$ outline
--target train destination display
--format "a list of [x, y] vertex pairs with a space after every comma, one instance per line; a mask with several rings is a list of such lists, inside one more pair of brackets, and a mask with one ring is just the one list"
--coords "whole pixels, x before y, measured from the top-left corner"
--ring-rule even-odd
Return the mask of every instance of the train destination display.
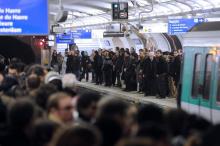
[[0, 35], [46, 35], [49, 33], [48, 24], [48, 1], [46, 0], [0, 0]]

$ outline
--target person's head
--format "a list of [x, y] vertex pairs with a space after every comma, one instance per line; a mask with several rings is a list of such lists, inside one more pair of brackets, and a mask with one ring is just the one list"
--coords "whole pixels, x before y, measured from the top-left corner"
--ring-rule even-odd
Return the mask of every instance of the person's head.
[[154, 52], [149, 52], [149, 54], [148, 55], [151, 60], [155, 59], [154, 58]]
[[59, 74], [59, 73], [51, 71], [51, 72], [48, 73], [45, 77], [45, 84], [50, 84], [48, 83], [55, 85], [58, 90], [61, 91], [62, 89], [62, 83], [61, 78]]
[[40, 107], [45, 110], [46, 110], [47, 106], [47, 103], [50, 95], [52, 95], [52, 94], [57, 92], [58, 91], [54, 85], [50, 84], [42, 84], [37, 90], [36, 92], [35, 101], [39, 107]]
[[4, 77], [4, 78], [1, 84], [0, 89], [2, 92], [3, 90], [3, 93], [9, 96], [14, 96], [14, 90], [16, 86], [18, 86], [19, 83], [18, 82], [16, 78], [11, 76], [8, 76]]
[[34, 74], [36, 74], [39, 78], [40, 76], [40, 78], [43, 83], [46, 73], [47, 75], [47, 71], [46, 68], [45, 68], [40, 65], [33, 65], [28, 69], [27, 74], [27, 75]]
[[76, 84], [78, 81], [75, 75], [71, 73], [70, 73], [63, 75], [62, 80], [62, 84], [63, 88], [71, 88], [75, 89], [76, 88]]
[[19, 73], [18, 75], [18, 67], [17, 63], [12, 63], [14, 64], [10, 64], [8, 68], [8, 75], [14, 77], [18, 77]]
[[36, 75], [34, 74], [32, 74], [28, 76], [27, 79], [27, 87], [29, 90], [33, 90], [38, 88], [40, 86], [41, 82], [40, 78]]
[[72, 104], [72, 100], [71, 96], [67, 94], [62, 92], [60, 92], [52, 94], [49, 98], [47, 109], [49, 116], [51, 115], [57, 118], [58, 118], [56, 122], [68, 123], [73, 121], [73, 112], [74, 108]]
[[100, 99], [101, 98], [99, 94], [90, 92], [86, 93], [85, 93], [81, 95], [80, 95], [79, 99], [77, 101], [77, 110], [79, 114], [79, 117], [88, 122], [89, 122], [93, 119], [94, 119], [96, 114], [97, 104]]
[[135, 53], [135, 51], [134, 47], [131, 47], [130, 50], [131, 53]]
[[31, 135], [32, 146], [45, 146], [49, 145], [50, 142], [55, 134], [58, 130], [60, 126], [60, 125], [52, 121], [46, 120], [41, 120], [36, 122], [35, 122], [33, 126], [32, 137]]
[[163, 110], [159, 107], [157, 105], [151, 104], [146, 104], [148, 105], [144, 105], [139, 108], [137, 116], [137, 121], [139, 125], [142, 125], [148, 123], [158, 123], [163, 124], [164, 120]]
[[111, 98], [105, 97], [107, 98], [104, 98], [99, 102], [98, 107], [97, 116], [97, 120], [110, 119], [111, 119], [119, 123], [122, 127], [126, 126], [127, 120], [127, 114], [129, 106], [127, 103], [121, 100], [115, 98]]
[[151, 139], [156, 142], [157, 146], [170, 146], [170, 137], [167, 129], [163, 126], [159, 124], [148, 123], [148, 124], [140, 126], [138, 131], [136, 137], [146, 138], [147, 139]]
[[36, 109], [33, 103], [30, 101], [26, 99], [21, 99], [17, 101], [16, 102], [14, 105], [13, 104], [9, 111], [9, 121], [10, 127], [14, 128], [15, 129], [20, 130], [25, 132], [28, 128], [32, 127], [34, 121], [36, 117]]
[[162, 51], [161, 50], [157, 50], [156, 53], [156, 57], [161, 57], [162, 55]]
[[125, 53], [125, 57], [129, 57], [130, 55], [129, 51], [126, 51]]
[[95, 128], [88, 125], [78, 126], [80, 125], [76, 126], [66, 127], [60, 130], [55, 136], [52, 142], [52, 145], [55, 146], [99, 146], [101, 143], [101, 138], [99, 133]]
[[165, 120], [166, 124], [170, 131], [173, 137], [174, 136], [178, 136], [183, 134], [184, 128], [186, 125], [187, 120], [189, 116], [185, 111], [178, 109], [175, 109], [171, 110], [165, 114]]

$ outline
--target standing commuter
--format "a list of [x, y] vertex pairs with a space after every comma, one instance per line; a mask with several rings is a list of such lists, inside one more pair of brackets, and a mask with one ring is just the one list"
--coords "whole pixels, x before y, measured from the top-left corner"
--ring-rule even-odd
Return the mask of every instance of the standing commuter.
[[112, 78], [113, 64], [112, 59], [110, 57], [110, 53], [107, 51], [105, 51], [105, 57], [103, 61], [103, 69], [105, 84], [105, 86], [111, 86], [112, 84]]
[[102, 70], [103, 60], [101, 56], [98, 51], [95, 51], [94, 60], [94, 68], [96, 81], [96, 85], [102, 84]]
[[166, 62], [162, 54], [162, 51], [161, 50], [157, 50], [156, 53], [157, 69], [156, 75], [157, 77], [157, 83], [156, 81], [157, 87], [157, 93], [159, 96], [159, 98], [165, 98], [167, 94], [168, 84], [167, 75], [167, 71]]
[[144, 62], [143, 68], [144, 84], [144, 88], [145, 96], [155, 96], [156, 92], [156, 83], [157, 63], [155, 58], [154, 57], [154, 52], [150, 52], [149, 55], [150, 56], [146, 58]]
[[63, 61], [64, 61], [64, 57], [62, 55], [60, 51], [57, 56], [58, 64], [59, 73], [61, 73]]
[[81, 55], [82, 54], [81, 62], [82, 72], [80, 79], [80, 80], [84, 78], [85, 78], [86, 75], [86, 80], [88, 83], [89, 75], [89, 71], [90, 59], [87, 52], [86, 51], [82, 51]]
[[124, 54], [122, 50], [120, 50], [118, 54], [115, 55], [117, 55], [115, 67], [117, 82], [117, 86], [120, 87], [121, 87], [122, 83], [121, 85], [121, 79], [122, 69], [124, 62]]
[[58, 68], [59, 64], [58, 59], [58, 55], [56, 50], [54, 50], [52, 54], [51, 64], [51, 68], [52, 66], [56, 72], [57, 71], [58, 73], [59, 69]]

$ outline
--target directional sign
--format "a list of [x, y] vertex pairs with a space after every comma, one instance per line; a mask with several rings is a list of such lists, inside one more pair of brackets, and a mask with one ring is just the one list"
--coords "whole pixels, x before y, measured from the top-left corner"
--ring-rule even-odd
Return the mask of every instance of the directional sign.
[[66, 34], [57, 34], [56, 39], [56, 41], [57, 45], [58, 43], [67, 44], [73, 44], [74, 42], [72, 36], [72, 34], [70, 33]]
[[169, 34], [174, 34], [185, 33], [187, 32], [197, 24], [200, 23], [206, 22], [207, 20], [208, 19], [200, 18], [195, 18], [191, 19], [169, 19], [169, 23], [168, 30]]
[[49, 33], [48, 24], [48, 19], [49, 21], [48, 14], [48, 1], [46, 0], [0, 0], [0, 35], [46, 35]]
[[78, 29], [80, 30], [76, 30], [71, 32], [72, 36], [72, 38], [77, 39], [91, 39], [92, 38], [92, 34], [91, 30]]

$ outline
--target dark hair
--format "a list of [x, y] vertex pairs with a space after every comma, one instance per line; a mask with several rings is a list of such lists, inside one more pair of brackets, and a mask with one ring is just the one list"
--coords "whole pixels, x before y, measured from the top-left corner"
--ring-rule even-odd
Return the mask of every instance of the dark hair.
[[89, 93], [84, 93], [81, 95], [80, 96], [78, 100], [77, 101], [77, 109], [79, 113], [80, 113], [82, 109], [86, 109], [87, 108], [92, 104], [90, 103], [97, 102], [100, 100], [101, 96], [97, 93], [91, 92], [87, 92]]
[[17, 129], [23, 130], [25, 128], [30, 125], [31, 122], [35, 115], [35, 107], [33, 103], [29, 100], [25, 99], [21, 99], [16, 102], [9, 111], [9, 122], [11, 127]]
[[144, 105], [139, 108], [137, 116], [137, 121], [140, 125], [145, 124], [149, 122], [158, 123], [163, 123], [164, 120], [163, 111], [161, 108], [153, 104], [146, 104], [148, 105]]
[[57, 92], [57, 90], [55, 86], [51, 84], [44, 84], [40, 86], [36, 93], [35, 101], [39, 107], [40, 106], [42, 109], [46, 110], [48, 100], [49, 96], [56, 92]]
[[48, 83], [53, 85], [58, 89], [56, 90], [62, 91], [62, 83], [61, 79], [54, 79]]
[[186, 125], [187, 120], [189, 115], [184, 111], [180, 109], [172, 109], [174, 110], [170, 110], [166, 115], [165, 113], [165, 120], [166, 124], [170, 130], [171, 134], [174, 136], [182, 135], [183, 133], [184, 128]]
[[83, 125], [85, 126], [77, 126], [67, 127], [61, 131], [57, 133], [57, 134], [54, 140], [54, 146], [99, 146], [101, 141], [100, 138], [98, 131], [94, 128], [87, 125]]
[[219, 136], [220, 134], [220, 124], [219, 124], [217, 125], [216, 125], [212, 127], [208, 130], [207, 131], [202, 138], [202, 145], [200, 146], [219, 146], [220, 144]]
[[42, 66], [38, 65], [32, 65], [27, 72], [27, 75], [34, 74], [36, 74], [38, 76], [44, 76], [45, 75], [44, 68]]
[[64, 92], [58, 92], [53, 94], [49, 97], [49, 99], [47, 105], [47, 110], [48, 112], [53, 108], [57, 109], [59, 105], [59, 101], [63, 99], [63, 98], [70, 97], [69, 95]]
[[137, 137], [143, 137], [152, 139], [156, 141], [165, 140], [165, 141], [168, 140], [169, 134], [166, 128], [158, 124], [155, 124], [151, 123], [149, 124], [143, 125], [140, 127], [138, 132], [137, 133]]
[[129, 107], [129, 105], [125, 102], [121, 100], [117, 99], [113, 98], [115, 99], [111, 98], [113, 99], [109, 99], [102, 105], [101, 106], [98, 110], [99, 110], [98, 115], [98, 120], [109, 119], [113, 119], [115, 115], [124, 116], [125, 116], [126, 112]]
[[33, 74], [29, 76], [28, 75], [27, 81], [27, 85], [29, 89], [37, 89], [40, 85], [41, 81], [39, 77], [37, 75]]
[[59, 127], [59, 126], [61, 126], [56, 123], [52, 121], [46, 120], [41, 120], [43, 121], [39, 121], [36, 123], [35, 124], [33, 128], [32, 135], [32, 146], [44, 146], [50, 142], [53, 137], [54, 134]]

